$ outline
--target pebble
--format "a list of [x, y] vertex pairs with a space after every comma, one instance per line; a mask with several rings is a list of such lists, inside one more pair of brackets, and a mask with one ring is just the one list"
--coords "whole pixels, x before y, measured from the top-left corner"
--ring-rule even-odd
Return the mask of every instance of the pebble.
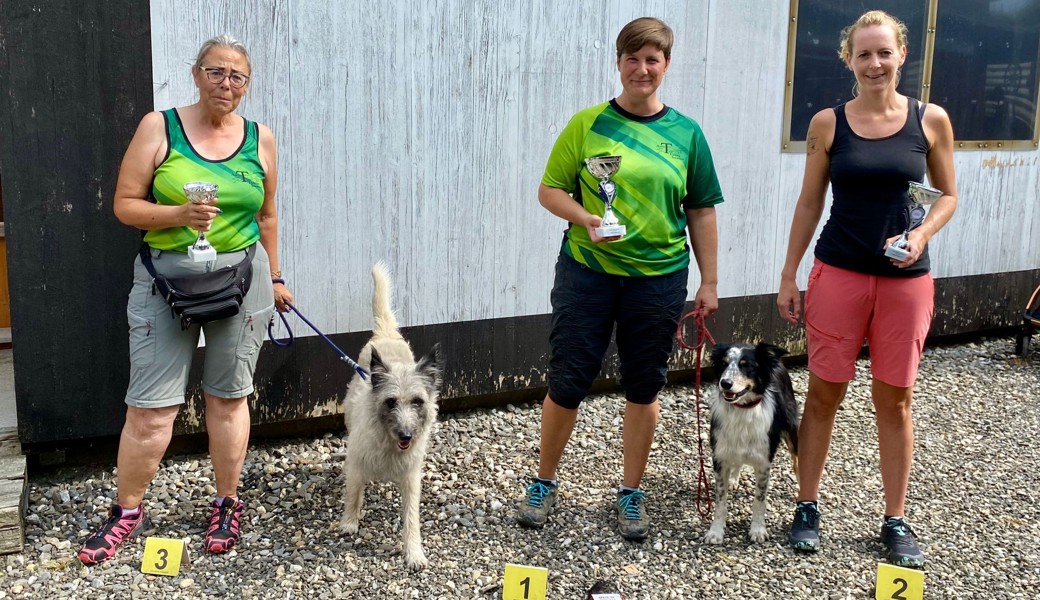
[[[621, 472], [622, 395], [613, 392], [591, 396], [583, 406], [558, 474], [562, 490], [554, 513], [543, 530], [523, 530], [514, 522], [514, 508], [538, 462], [540, 407], [536, 402], [440, 415], [424, 470], [420, 521], [429, 567], [419, 574], [404, 568], [399, 550], [399, 495], [390, 483], [368, 486], [359, 535], [349, 537], [334, 526], [341, 515], [345, 434], [326, 434], [306, 439], [263, 440], [251, 444], [244, 467], [242, 493], [245, 503], [242, 545], [225, 556], [209, 555], [202, 547], [215, 482], [209, 458], [203, 454], [168, 456], [145, 497], [155, 536], [187, 539], [191, 564], [176, 577], [144, 576], [140, 571], [144, 536], [124, 547], [114, 560], [87, 569], [74, 558], [84, 536], [101, 523], [115, 494], [115, 466], [68, 467], [30, 475], [25, 552], [0, 558], [0, 598], [26, 598], [381, 598], [490, 599], [500, 597], [505, 563], [547, 567], [550, 598], [582, 598], [595, 580], [613, 581], [629, 600], [704, 598], [873, 598], [877, 565], [884, 560], [878, 534], [883, 508], [868, 363], [862, 359], [840, 412], [821, 489], [823, 547], [817, 555], [794, 554], [785, 543], [796, 491], [788, 454], [779, 452], [772, 478], [766, 524], [771, 539], [759, 545], [747, 540], [754, 481], [746, 470], [732, 495], [724, 544], [711, 547], [700, 542], [709, 524], [698, 513], [699, 442], [708, 453], [706, 413], [698, 436], [697, 390], [691, 385], [672, 385], [661, 393], [661, 420], [643, 484], [653, 525], [650, 538], [642, 544], [622, 540], [615, 532], [611, 503]], [[992, 598], [1032, 600], [1040, 594], [1040, 505], [1036, 491], [1040, 482], [1040, 351], [1023, 358], [1013, 356], [1014, 339], [998, 337], [926, 349], [914, 401], [916, 449], [908, 496], [908, 517], [927, 555], [926, 596], [930, 599]], [[804, 366], [790, 369], [799, 401], [804, 399], [808, 374]], [[712, 383], [705, 383], [701, 396], [714, 392]], [[710, 456], [703, 463], [711, 480]]]

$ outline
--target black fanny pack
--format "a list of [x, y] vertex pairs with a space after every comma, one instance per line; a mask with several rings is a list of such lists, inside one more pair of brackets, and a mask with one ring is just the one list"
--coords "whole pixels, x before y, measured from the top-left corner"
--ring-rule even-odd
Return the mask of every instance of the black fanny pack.
[[224, 267], [207, 273], [178, 277], [169, 277], [156, 273], [151, 258], [151, 248], [144, 243], [140, 250], [142, 263], [153, 278], [153, 293], [159, 293], [170, 307], [173, 315], [180, 317], [182, 330], [194, 325], [227, 318], [238, 314], [250, 286], [252, 275], [252, 260], [255, 254], [255, 243], [247, 249], [245, 258], [238, 264]]

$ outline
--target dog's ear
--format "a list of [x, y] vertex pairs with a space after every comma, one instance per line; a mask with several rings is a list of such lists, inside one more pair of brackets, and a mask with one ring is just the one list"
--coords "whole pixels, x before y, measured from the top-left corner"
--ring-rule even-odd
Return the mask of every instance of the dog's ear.
[[711, 364], [716, 376], [721, 375], [722, 369], [724, 366], [724, 360], [731, 346], [730, 344], [719, 344], [714, 347], [710, 356]]
[[436, 343], [426, 355], [420, 359], [416, 366], [416, 371], [431, 382], [430, 387], [435, 390], [439, 390], [442, 380], [441, 374], [442, 368], [440, 350], [440, 344]]
[[[755, 354], [760, 357], [767, 357], [777, 360], [788, 353], [786, 348], [782, 348], [769, 342], [761, 341], [755, 348]], [[762, 359], [760, 358], [758, 362], [762, 362]]]
[[373, 388], [378, 388], [385, 382], [388, 374], [388, 368], [382, 360], [376, 348], [372, 345], [371, 349], [370, 366], [370, 380]]

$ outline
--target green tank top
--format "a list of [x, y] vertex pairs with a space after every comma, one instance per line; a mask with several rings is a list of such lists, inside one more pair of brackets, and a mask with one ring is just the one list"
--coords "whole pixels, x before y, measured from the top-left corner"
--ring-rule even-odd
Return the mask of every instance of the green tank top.
[[[185, 134], [177, 109], [163, 110], [168, 148], [166, 157], [154, 173], [151, 195], [157, 204], [175, 206], [188, 202], [183, 190], [185, 182], [206, 181], [219, 185], [217, 205], [223, 212], [216, 216], [206, 237], [217, 252], [232, 252], [246, 248], [259, 240], [259, 226], [255, 218], [263, 203], [265, 174], [258, 155], [258, 125], [245, 119], [242, 145], [228, 158], [221, 160], [211, 160], [201, 157], [194, 149]], [[143, 240], [155, 249], [170, 251], [185, 252], [197, 239], [198, 233], [187, 226], [147, 231]]]

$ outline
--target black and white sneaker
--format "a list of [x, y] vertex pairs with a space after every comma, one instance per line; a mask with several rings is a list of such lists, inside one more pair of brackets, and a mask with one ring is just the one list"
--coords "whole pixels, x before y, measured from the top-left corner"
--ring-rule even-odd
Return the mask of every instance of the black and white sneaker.
[[789, 535], [790, 543], [793, 549], [808, 552], [814, 552], [818, 550], [820, 545], [819, 528], [819, 522], [820, 514], [817, 502], [813, 501], [804, 501], [797, 504]]
[[883, 523], [880, 534], [882, 540], [888, 552], [889, 561], [896, 566], [912, 568], [920, 568], [924, 566], [925, 557], [916, 540], [916, 535], [903, 517], [887, 517]]

